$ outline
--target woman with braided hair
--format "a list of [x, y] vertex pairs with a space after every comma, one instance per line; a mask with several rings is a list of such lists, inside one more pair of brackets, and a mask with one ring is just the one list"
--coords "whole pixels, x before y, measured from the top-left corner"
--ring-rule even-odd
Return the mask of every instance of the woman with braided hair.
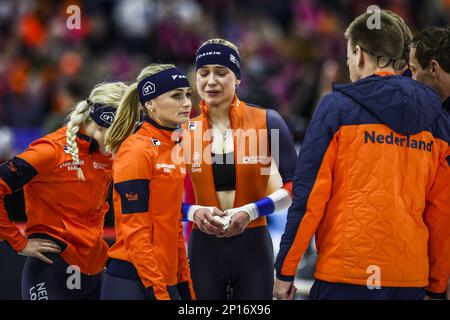
[[[102, 239], [104, 216], [108, 210], [107, 195], [112, 177], [112, 158], [105, 151], [103, 137], [106, 130], [113, 122], [116, 110], [127, 88], [123, 82], [98, 84], [92, 91], [89, 98], [78, 103], [70, 115], [67, 125], [35, 141], [23, 152], [0, 166], [0, 237], [17, 252], [27, 257], [22, 273], [22, 297], [27, 300], [56, 299], [98, 299], [101, 282], [101, 276], [107, 257], [108, 244]], [[22, 235], [19, 230], [9, 219], [3, 203], [4, 196], [23, 187], [27, 217], [26, 236]]]

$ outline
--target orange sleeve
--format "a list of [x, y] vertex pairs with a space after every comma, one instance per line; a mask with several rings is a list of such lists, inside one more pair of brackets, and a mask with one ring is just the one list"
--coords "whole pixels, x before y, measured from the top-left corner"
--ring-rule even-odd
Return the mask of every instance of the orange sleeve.
[[450, 271], [450, 169], [449, 165], [450, 161], [450, 149], [447, 149], [447, 156], [441, 162], [437, 171], [434, 182], [429, 193], [428, 192], [424, 218], [429, 230], [429, 239], [428, 243], [429, 263], [430, 268], [429, 275], [429, 285], [425, 290], [435, 293], [445, 293]]
[[115, 209], [115, 214], [122, 215], [121, 224], [121, 229], [125, 247], [128, 253], [130, 259], [137, 271], [142, 282], [147, 289], [152, 288], [157, 300], [169, 300], [170, 298], [162, 274], [158, 268], [158, 264], [154, 256], [154, 248], [151, 237], [152, 237], [153, 228], [150, 217], [149, 206], [150, 180], [152, 176], [152, 167], [153, 159], [148, 149], [125, 143], [121, 147], [115, 159], [113, 173], [114, 187], [116, 192], [120, 198], [120, 210]]
[[[299, 263], [319, 225], [323, 217], [328, 202], [330, 198], [333, 180], [333, 171], [338, 145], [339, 131], [332, 138], [324, 155], [310, 192], [306, 199], [301, 192], [307, 176], [300, 174], [296, 174], [293, 191], [294, 195], [294, 200], [292, 205], [289, 210], [288, 219], [282, 239], [280, 243], [280, 249], [275, 266], [277, 271], [277, 278], [284, 281], [293, 281]], [[301, 204], [303, 200], [306, 205], [305, 210], [301, 209]], [[301, 169], [299, 164], [297, 170]]]
[[8, 215], [4, 206], [4, 196], [21, 189], [26, 184], [35, 177], [50, 172], [56, 166], [57, 152], [57, 148], [51, 141], [44, 139], [40, 139], [31, 144], [27, 150], [10, 160], [0, 165], [0, 239], [6, 240], [11, 247], [17, 252], [21, 252], [27, 243], [27, 239], [22, 235], [16, 225], [9, 220]]
[[333, 170], [338, 148], [338, 142], [340, 135], [341, 111], [335, 106], [336, 96], [335, 92], [322, 97], [315, 111], [307, 130], [298, 158], [292, 186], [292, 204], [288, 211], [287, 219], [284, 232], [281, 238], [279, 251], [275, 262], [276, 278], [283, 281], [293, 281], [301, 258], [306, 250], [322, 219], [328, 202], [331, 196], [333, 181]]
[[57, 163], [59, 156], [60, 152], [63, 152], [62, 148], [57, 145], [52, 141], [44, 138], [35, 141], [29, 146], [27, 150], [17, 156], [17, 157], [22, 159], [28, 163], [41, 175], [47, 174], [53, 170]]
[[21, 252], [25, 247], [27, 243], [27, 239], [22, 235], [18, 227], [14, 223], [9, 220], [7, 212], [4, 205], [4, 196], [11, 193], [9, 186], [3, 181], [5, 180], [0, 179], [0, 239], [6, 240], [11, 247], [17, 252]]
[[178, 283], [182, 283], [187, 282], [189, 287], [190, 296], [192, 300], [196, 299], [191, 277], [189, 263], [187, 257], [185, 241], [184, 237], [183, 230], [182, 216], [180, 215], [179, 237], [178, 238]]

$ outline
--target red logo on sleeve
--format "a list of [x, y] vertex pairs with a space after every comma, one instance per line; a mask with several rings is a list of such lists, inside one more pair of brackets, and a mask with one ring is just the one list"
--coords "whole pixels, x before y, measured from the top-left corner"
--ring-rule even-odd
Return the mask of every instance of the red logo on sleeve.
[[138, 199], [138, 194], [136, 193], [127, 193], [125, 194], [127, 201], [137, 201]]
[[13, 162], [9, 162], [7, 166], [8, 166], [9, 170], [14, 173], [17, 172], [18, 168], [16, 166]]

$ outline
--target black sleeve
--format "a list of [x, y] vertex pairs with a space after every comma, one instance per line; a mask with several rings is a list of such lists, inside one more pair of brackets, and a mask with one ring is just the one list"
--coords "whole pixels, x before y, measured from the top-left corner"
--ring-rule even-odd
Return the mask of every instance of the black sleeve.
[[37, 170], [30, 164], [26, 161], [18, 157], [14, 157], [14, 158], [0, 165], [0, 178], [2, 178], [14, 193], [19, 190], [33, 178], [38, 174]]
[[275, 162], [282, 179], [283, 183], [285, 183], [293, 180], [297, 159], [297, 154], [294, 145], [292, 136], [285, 122], [279, 114], [279, 113], [272, 109], [267, 109], [267, 124], [270, 152]]

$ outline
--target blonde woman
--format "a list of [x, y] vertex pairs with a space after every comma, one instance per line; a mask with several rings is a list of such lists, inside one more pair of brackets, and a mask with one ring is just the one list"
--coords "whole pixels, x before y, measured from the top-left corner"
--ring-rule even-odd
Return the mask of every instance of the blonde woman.
[[[279, 210], [288, 208], [291, 202], [290, 190], [296, 161], [296, 154], [291, 135], [284, 121], [276, 111], [255, 106], [240, 100], [235, 92], [241, 81], [239, 49], [232, 43], [223, 39], [211, 39], [202, 44], [196, 54], [196, 78], [197, 90], [202, 100], [200, 106], [203, 114], [191, 120], [186, 127], [187, 136], [183, 136], [184, 155], [187, 162], [187, 168], [195, 191], [196, 203], [182, 206], [189, 220], [195, 223], [189, 242], [189, 257], [195, 291], [198, 299], [272, 299], [274, 272], [273, 264], [274, 256], [271, 238], [267, 226], [266, 216]], [[228, 287], [233, 291], [228, 295]]]
[[[114, 188], [113, 192], [116, 235], [116, 242], [109, 252], [111, 260], [106, 271], [102, 287], [102, 299], [131, 299], [135, 300], [154, 299], [194, 299], [184, 241], [181, 210], [184, 179], [186, 171], [183, 161], [172, 156], [178, 145], [175, 130], [183, 123], [188, 121], [191, 108], [191, 91], [188, 80], [182, 72], [173, 65], [154, 64], [144, 68], [140, 73], [136, 82], [130, 86], [119, 107], [116, 120], [107, 133], [107, 146], [115, 155], [113, 171]], [[135, 128], [135, 124], [141, 111], [145, 114], [144, 122], [139, 128]]]
[[[0, 166], [0, 198], [23, 187], [24, 191], [27, 217], [26, 236], [22, 235], [17, 227], [9, 219], [2, 200], [0, 204], [0, 238], [5, 240], [18, 253], [27, 256], [22, 275], [22, 297], [27, 300], [80, 299], [98, 299], [102, 272], [107, 258], [108, 244], [102, 239], [104, 216], [108, 209], [106, 198], [111, 180], [112, 159], [110, 155], [106, 154], [103, 142], [104, 133], [114, 120], [116, 109], [127, 87], [124, 83], [117, 82], [99, 84], [92, 91], [89, 98], [78, 103], [70, 115], [67, 125], [35, 141], [22, 153]], [[77, 272], [80, 276], [72, 277]]]

